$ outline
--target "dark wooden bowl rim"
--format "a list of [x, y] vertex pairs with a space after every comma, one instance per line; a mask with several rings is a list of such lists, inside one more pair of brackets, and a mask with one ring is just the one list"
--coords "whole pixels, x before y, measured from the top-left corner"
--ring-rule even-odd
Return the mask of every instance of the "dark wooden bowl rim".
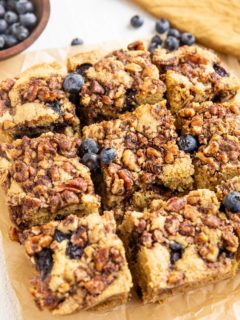
[[41, 16], [40, 16], [38, 24], [31, 34], [27, 39], [13, 47], [0, 51], [0, 60], [3, 60], [11, 57], [21, 52], [31, 45], [41, 34], [45, 28], [48, 22], [50, 14], [50, 1], [48, 0], [40, 0], [41, 6]]

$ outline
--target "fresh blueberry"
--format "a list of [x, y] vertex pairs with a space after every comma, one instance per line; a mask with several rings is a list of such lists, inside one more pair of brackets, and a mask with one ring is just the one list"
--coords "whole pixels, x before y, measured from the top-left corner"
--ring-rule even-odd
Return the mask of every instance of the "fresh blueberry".
[[176, 38], [172, 36], [168, 36], [165, 41], [164, 43], [164, 47], [168, 50], [171, 51], [175, 50], [179, 48], [179, 40]]
[[83, 63], [85, 64], [81, 64], [80, 67], [79, 65], [76, 71], [77, 73], [83, 76], [84, 76], [86, 71], [91, 67], [92, 67], [92, 64], [88, 63]]
[[198, 145], [197, 140], [191, 135], [184, 135], [179, 138], [178, 145], [180, 149], [186, 152], [190, 152], [189, 153], [193, 152], [197, 149]]
[[22, 41], [26, 39], [29, 35], [29, 30], [23, 26], [21, 25], [19, 25], [16, 31], [15, 35], [19, 41]]
[[6, 8], [9, 10], [15, 10], [16, 8], [16, 6], [17, 0], [7, 0], [6, 4]]
[[116, 156], [116, 152], [115, 149], [111, 148], [104, 148], [100, 153], [100, 159], [103, 164], [109, 164], [114, 160]]
[[18, 19], [18, 15], [13, 11], [8, 11], [6, 12], [4, 17], [7, 23], [10, 24], [16, 23]]
[[5, 31], [6, 31], [8, 26], [6, 21], [4, 19], [0, 19], [0, 33], [5, 33]]
[[229, 76], [228, 72], [221, 66], [219, 64], [215, 63], [214, 62], [213, 67], [216, 73], [222, 77], [226, 77]]
[[61, 231], [60, 230], [56, 230], [54, 234], [54, 240], [55, 240], [60, 243], [61, 242], [67, 239], [69, 240], [71, 238], [71, 234], [69, 233], [64, 233]]
[[167, 36], [172, 36], [178, 39], [180, 39], [180, 34], [179, 30], [178, 30], [174, 28], [170, 28], [168, 31]]
[[11, 34], [15, 36], [16, 36], [17, 33], [20, 26], [20, 25], [18, 22], [13, 24], [8, 28], [7, 33], [7, 34]]
[[158, 33], [162, 34], [168, 31], [170, 27], [170, 24], [168, 20], [163, 18], [161, 19], [160, 20], [156, 22], [155, 28]]
[[81, 160], [83, 164], [87, 166], [90, 170], [91, 171], [97, 171], [97, 170], [99, 167], [99, 159], [98, 155], [91, 153], [87, 153], [85, 154], [84, 154]]
[[15, 46], [18, 42], [17, 38], [15, 36], [11, 35], [6, 35], [5, 38], [5, 44], [7, 48], [9, 48]]
[[24, 0], [19, 0], [16, 4], [15, 6], [16, 10], [19, 14], [23, 14], [28, 12], [32, 12], [34, 9], [33, 5], [30, 1]]
[[82, 45], [84, 43], [82, 39], [80, 38], [74, 38], [71, 42], [71, 46]]
[[92, 139], [84, 139], [81, 144], [80, 147], [79, 152], [80, 150], [80, 156], [82, 156], [87, 153], [97, 154], [99, 150], [99, 147], [96, 141]]
[[84, 250], [82, 247], [75, 245], [70, 242], [69, 243], [66, 249], [66, 253], [70, 258], [71, 259], [80, 259], [83, 253], [83, 249]]
[[78, 93], [82, 87], [84, 83], [84, 81], [83, 77], [79, 74], [75, 72], [67, 75], [63, 83], [63, 87], [66, 92], [73, 93]]
[[240, 213], [240, 192], [236, 192], [235, 191], [228, 193], [228, 194], [224, 199], [223, 203], [225, 207], [226, 208], [230, 211], [236, 213]]
[[148, 50], [150, 52], [151, 52], [159, 47], [159, 44], [155, 42], [153, 42], [149, 45]]
[[36, 264], [37, 269], [40, 273], [41, 274], [41, 278], [44, 280], [51, 270], [53, 265], [53, 252], [52, 250], [48, 248], [44, 248], [43, 250], [39, 252], [34, 255], [34, 259]]
[[0, 5], [0, 18], [3, 18], [5, 14], [5, 9], [3, 5]]
[[195, 36], [190, 33], [186, 32], [182, 34], [181, 37], [181, 43], [182, 45], [186, 45], [190, 46], [194, 44], [195, 42]]
[[152, 37], [151, 42], [152, 43], [159, 45], [163, 44], [162, 43], [162, 40], [159, 35], [156, 35]]
[[32, 29], [37, 23], [37, 18], [35, 14], [33, 13], [24, 13], [26, 14], [21, 14], [19, 17], [20, 23], [25, 27]]
[[3, 49], [5, 46], [6, 41], [5, 40], [5, 36], [1, 35], [0, 36], [0, 49]]
[[135, 28], [137, 28], [141, 27], [144, 23], [144, 22], [143, 18], [138, 15], [136, 15], [132, 17], [130, 21], [131, 25]]

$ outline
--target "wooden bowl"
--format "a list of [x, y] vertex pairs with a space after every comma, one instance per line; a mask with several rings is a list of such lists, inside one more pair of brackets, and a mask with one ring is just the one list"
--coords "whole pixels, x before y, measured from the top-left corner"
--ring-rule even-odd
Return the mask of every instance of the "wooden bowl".
[[48, 22], [50, 14], [50, 1], [48, 0], [33, 0], [33, 3], [35, 8], [35, 12], [38, 18], [38, 23], [36, 27], [34, 28], [29, 37], [15, 46], [12, 47], [4, 50], [0, 50], [0, 60], [8, 59], [9, 58], [13, 56], [18, 54], [23, 51], [27, 48], [33, 43], [34, 43], [41, 34], [45, 28]]

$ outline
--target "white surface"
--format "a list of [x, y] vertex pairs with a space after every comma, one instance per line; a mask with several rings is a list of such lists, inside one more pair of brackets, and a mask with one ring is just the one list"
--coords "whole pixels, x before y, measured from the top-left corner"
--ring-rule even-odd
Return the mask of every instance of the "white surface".
[[[133, 4], [129, 1], [125, 0], [51, 0], [51, 11], [49, 23], [43, 33], [33, 45], [27, 50], [29, 51], [50, 48], [64, 47], [68, 46], [73, 38], [78, 37], [82, 38], [86, 44], [91, 44], [110, 40], [114, 40], [123, 38], [128, 40], [134, 40], [141, 37], [145, 37], [154, 33], [155, 19]], [[130, 18], [136, 14], [140, 14], [144, 17], [145, 23], [141, 28], [137, 29], [132, 28], [129, 24]]]
[[[107, 41], [122, 39], [131, 41], [142, 37], [146, 37], [154, 33], [154, 19], [137, 7], [133, 5], [126, 0], [51, 0], [51, 13], [49, 22], [43, 33], [38, 39], [27, 51], [33, 51], [48, 48], [56, 48], [68, 46], [73, 38], [80, 37], [83, 39], [85, 44], [94, 44]], [[6, 292], [9, 292], [8, 284], [3, 257], [0, 255], [0, 320], [18, 320], [15, 315], [18, 307], [13, 305], [12, 295], [6, 295]], [[130, 27], [129, 22], [130, 18], [136, 14], [140, 14], [144, 17], [145, 23], [141, 28], [137, 29]], [[23, 319], [26, 320], [33, 320], [31, 319]]]

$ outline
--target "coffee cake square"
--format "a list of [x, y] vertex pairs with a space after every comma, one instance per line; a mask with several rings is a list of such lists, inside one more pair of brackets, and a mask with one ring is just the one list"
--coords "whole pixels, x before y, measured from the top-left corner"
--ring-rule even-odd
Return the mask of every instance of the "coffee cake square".
[[129, 292], [132, 285], [131, 275], [126, 261], [124, 248], [122, 243], [116, 234], [116, 227], [112, 212], [105, 212], [103, 216], [95, 214], [80, 218], [73, 215], [68, 216], [65, 220], [59, 221], [53, 221], [42, 226], [33, 227], [29, 230], [25, 230], [20, 239], [37, 272], [37, 274], [32, 281], [31, 292], [37, 305], [41, 309], [47, 309], [56, 315], [63, 315], [72, 313], [79, 310], [98, 309], [107, 309], [127, 302]]
[[46, 133], [35, 139], [25, 138], [16, 140], [11, 144], [0, 144], [0, 165], [1, 183], [5, 191], [10, 212], [11, 218], [15, 225], [21, 229], [42, 224], [55, 219], [60, 219], [70, 214], [84, 215], [97, 212], [100, 205], [100, 199], [95, 193], [89, 169], [81, 163], [78, 154], [78, 147], [81, 142], [78, 138], [71, 138], [61, 134]]

